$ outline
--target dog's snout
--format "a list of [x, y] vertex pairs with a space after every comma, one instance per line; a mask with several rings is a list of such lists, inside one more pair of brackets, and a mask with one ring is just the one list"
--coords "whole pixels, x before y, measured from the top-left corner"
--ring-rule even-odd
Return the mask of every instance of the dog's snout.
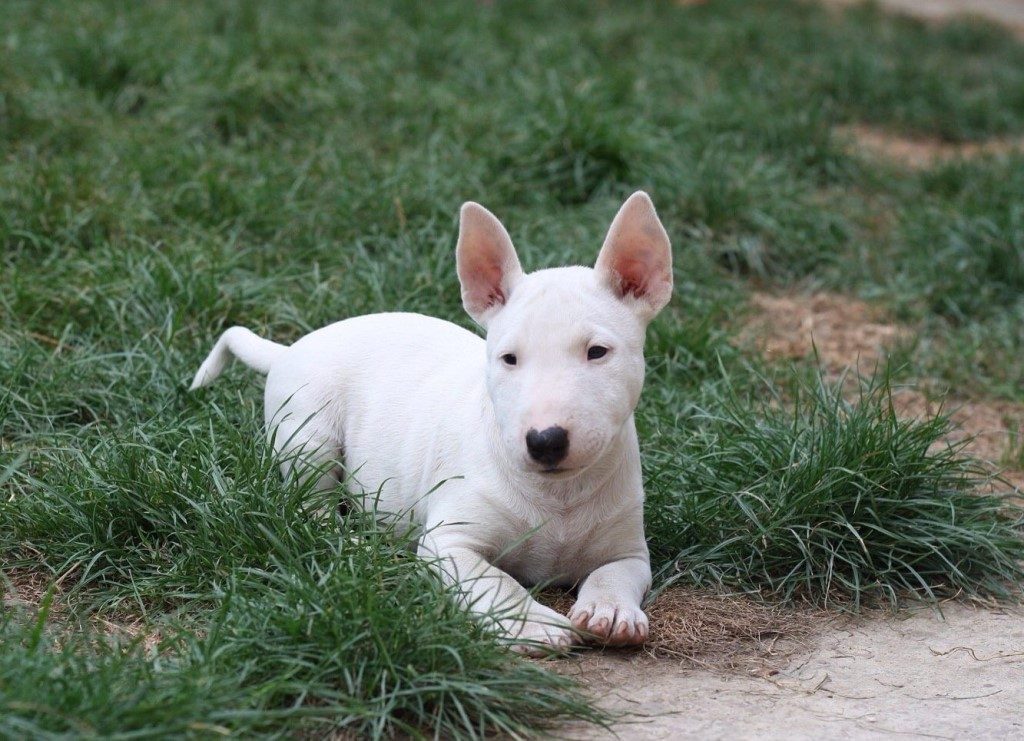
[[535, 429], [530, 429], [526, 436], [526, 443], [529, 454], [534, 460], [549, 467], [555, 465], [565, 459], [568, 453], [569, 445], [569, 436], [567, 430], [559, 426], [551, 426], [539, 432]]

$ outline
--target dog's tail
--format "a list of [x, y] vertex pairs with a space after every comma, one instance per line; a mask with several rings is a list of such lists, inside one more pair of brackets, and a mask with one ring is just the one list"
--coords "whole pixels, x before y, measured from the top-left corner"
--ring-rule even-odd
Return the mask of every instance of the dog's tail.
[[232, 356], [239, 359], [249, 367], [262, 374], [267, 374], [273, 361], [286, 349], [284, 345], [278, 344], [260, 337], [246, 328], [236, 326], [228, 329], [222, 334], [213, 349], [199, 368], [189, 390], [194, 390], [211, 384], [221, 373]]

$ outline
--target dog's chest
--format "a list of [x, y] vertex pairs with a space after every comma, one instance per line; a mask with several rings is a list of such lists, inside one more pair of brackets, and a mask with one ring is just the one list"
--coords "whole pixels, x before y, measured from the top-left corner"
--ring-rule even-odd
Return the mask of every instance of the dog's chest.
[[538, 526], [524, 527], [522, 532], [532, 534], [510, 544], [495, 564], [525, 585], [548, 583], [558, 585], [571, 585], [581, 581], [605, 561], [601, 554], [604, 550], [596, 541], [596, 527], [581, 518], [556, 517]]

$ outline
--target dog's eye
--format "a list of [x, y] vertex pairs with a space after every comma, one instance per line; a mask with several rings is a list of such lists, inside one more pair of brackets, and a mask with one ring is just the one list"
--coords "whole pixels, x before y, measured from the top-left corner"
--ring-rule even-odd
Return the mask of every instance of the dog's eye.
[[507, 365], [511, 366], [515, 366], [517, 363], [517, 358], [515, 354], [511, 353], [506, 353], [501, 356], [501, 360]]
[[601, 346], [593, 346], [588, 349], [587, 354], [588, 360], [595, 360], [603, 357], [608, 353], [608, 348]]

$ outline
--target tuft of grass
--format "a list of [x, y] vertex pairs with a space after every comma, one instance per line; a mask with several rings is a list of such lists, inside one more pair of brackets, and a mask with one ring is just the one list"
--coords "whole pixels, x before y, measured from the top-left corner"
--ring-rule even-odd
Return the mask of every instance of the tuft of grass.
[[924, 420], [899, 419], [892, 406], [888, 377], [866, 381], [855, 400], [846, 400], [842, 386], [804, 380], [790, 388], [791, 400], [774, 393], [754, 402], [727, 380], [684, 421], [687, 434], [678, 436], [671, 457], [656, 453], [648, 457], [648, 529], [662, 579], [746, 590], [768, 598], [855, 607], [882, 599], [896, 605], [906, 594], [935, 599], [952, 595], [1018, 597], [1024, 557], [1024, 509], [1003, 496], [978, 493], [978, 485], [987, 479], [982, 469], [943, 440], [952, 425], [943, 415]]
[[[319, 734], [342, 731], [366, 737], [482, 737], [495, 731], [517, 736], [567, 718], [606, 724], [605, 716], [589, 707], [571, 681], [525, 660], [512, 658], [478, 634], [452, 600], [429, 589], [412, 589], [430, 582], [410, 578], [411, 558], [372, 581], [358, 574], [362, 588], [352, 591], [351, 560], [336, 552], [338, 566], [324, 562], [314, 581], [269, 578], [277, 587], [258, 596], [226, 595], [218, 605], [215, 619], [198, 633], [175, 627], [148, 647], [142, 637], [127, 641], [113, 639], [89, 623], [57, 629], [42, 608], [36, 615], [0, 614], [0, 638], [6, 647], [0, 659], [0, 733], [7, 737], [46, 738], [61, 735], [113, 737], [235, 734], [276, 737], [287, 731]], [[352, 612], [345, 612], [355, 598], [398, 586], [404, 604], [380, 592]]]
[[502, 149], [493, 167], [497, 179], [508, 181], [511, 190], [528, 184], [533, 193], [521, 193], [520, 198], [533, 201], [538, 198], [537, 188], [550, 199], [568, 206], [586, 203], [599, 193], [616, 192], [631, 183], [631, 166], [645, 153], [642, 148], [643, 134], [635, 124], [616, 115], [623, 105], [622, 101], [614, 101], [610, 93], [590, 83], [583, 83], [577, 89], [550, 93], [539, 100], [539, 110], [528, 119], [521, 133], [517, 132], [507, 148]]
[[[366, 736], [482, 737], [496, 732], [519, 735], [559, 720], [607, 721], [582, 698], [572, 681], [511, 655], [461, 608], [424, 561], [413, 556], [412, 538], [364, 513], [336, 516], [340, 492], [318, 497], [308, 485], [284, 486], [266, 446], [253, 446], [247, 433], [226, 427], [217, 432], [196, 430], [169, 449], [167, 431], [122, 440], [105, 438], [89, 451], [50, 451], [32, 460], [31, 471], [12, 471], [14, 498], [2, 505], [0, 535], [11, 568], [43, 568], [75, 578], [73, 591], [61, 596], [81, 616], [128, 610], [151, 616], [139, 640], [122, 646], [85, 628], [47, 621], [46, 603], [33, 621], [8, 614], [0, 626], [0, 636], [18, 648], [0, 660], [0, 728], [12, 733], [172, 734], [221, 729], [233, 733], [327, 732], [342, 729]], [[146, 633], [172, 635], [153, 649], [142, 645]], [[63, 678], [39, 692], [38, 681], [56, 671]]]

